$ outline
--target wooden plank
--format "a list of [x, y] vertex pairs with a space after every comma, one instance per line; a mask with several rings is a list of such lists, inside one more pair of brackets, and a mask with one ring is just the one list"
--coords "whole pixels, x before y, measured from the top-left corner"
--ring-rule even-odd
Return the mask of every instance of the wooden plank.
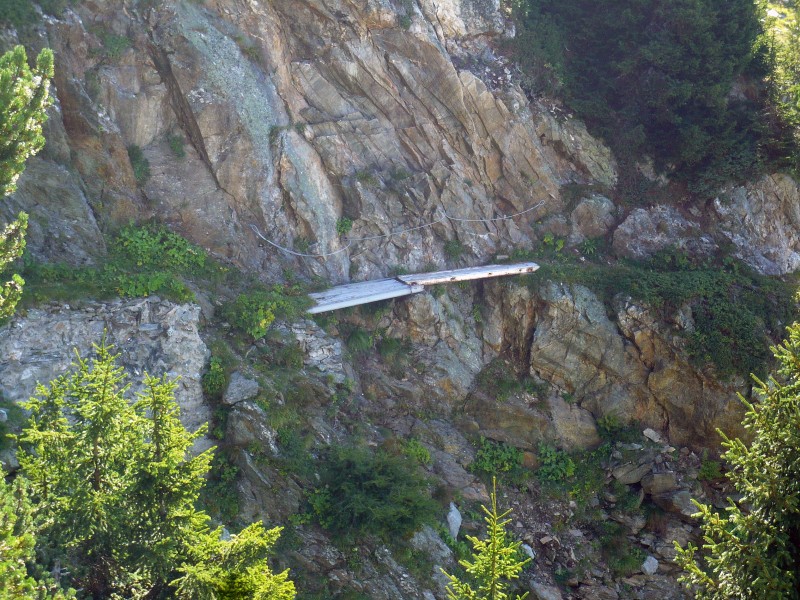
[[[378, 280], [345, 285], [323, 292], [309, 295], [318, 303], [306, 312], [313, 314], [384, 300], [410, 295], [424, 291], [424, 287], [405, 284], [396, 280]], [[339, 288], [347, 288], [345, 291]]]
[[449, 270], [427, 273], [400, 276], [396, 278], [405, 283], [413, 285], [431, 285], [452, 282], [507, 276], [532, 273], [539, 268], [538, 264], [530, 262], [505, 265], [491, 265]]
[[354, 283], [337, 286], [326, 291], [308, 294], [317, 304], [306, 312], [313, 314], [384, 300], [410, 295], [424, 291], [424, 286], [450, 282], [471, 280], [531, 273], [540, 267], [535, 263], [529, 262], [506, 265], [492, 265], [402, 276]]
[[405, 290], [408, 284], [404, 283], [392, 278], [385, 279], [366, 281], [337, 286], [324, 291], [310, 294], [311, 297], [319, 302], [333, 301], [339, 296], [364, 295], [386, 291]]

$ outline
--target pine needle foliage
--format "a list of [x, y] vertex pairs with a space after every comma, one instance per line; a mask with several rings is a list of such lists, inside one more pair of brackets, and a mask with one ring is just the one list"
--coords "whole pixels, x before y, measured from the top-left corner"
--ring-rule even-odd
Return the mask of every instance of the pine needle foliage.
[[[512, 541], [506, 529], [511, 520], [507, 518], [512, 511], [498, 512], [496, 489], [496, 481], [493, 480], [493, 490], [490, 496], [490, 508], [482, 506], [487, 529], [485, 539], [480, 539], [474, 536], [466, 536], [473, 546], [472, 561], [464, 559], [459, 561], [472, 582], [462, 582], [455, 576], [442, 571], [449, 580], [447, 591], [448, 600], [509, 600], [513, 597], [509, 593], [509, 580], [517, 579], [522, 570], [532, 559], [520, 560], [520, 541]], [[526, 591], [522, 596], [514, 596], [514, 600], [523, 600], [529, 595]]]
[[183, 576], [171, 583], [177, 588], [176, 597], [180, 600], [207, 599], [222, 600], [237, 600], [245, 598], [255, 600], [292, 600], [295, 596], [294, 583], [288, 579], [288, 570], [274, 575], [265, 563], [267, 556], [278, 540], [282, 527], [266, 531], [259, 521], [246, 528], [226, 542], [218, 542], [219, 532], [213, 532], [198, 541], [190, 550], [190, 561], [182, 566]]
[[74, 597], [74, 593], [61, 591], [50, 576], [31, 577], [28, 572], [28, 567], [34, 564], [36, 539], [31, 530], [32, 509], [28, 496], [27, 482], [18, 476], [12, 484], [6, 484], [2, 471], [0, 474], [0, 597], [5, 598], [40, 600], [50, 599], [57, 600]]
[[776, 376], [764, 381], [756, 379], [757, 402], [749, 403], [740, 396], [748, 408], [743, 424], [755, 437], [749, 447], [740, 440], [724, 438], [723, 446], [727, 449], [723, 456], [729, 465], [728, 477], [739, 497], [722, 513], [718, 513], [710, 506], [697, 503], [704, 541], [702, 554], [692, 543], [684, 549], [676, 544], [678, 563], [687, 571], [682, 580], [696, 590], [696, 598], [703, 600], [743, 599], [779, 600], [800, 598], [800, 324], [796, 323], [788, 328], [788, 339], [772, 350], [779, 363]]
[[53, 75], [53, 52], [45, 48], [38, 56], [34, 70], [28, 66], [27, 57], [24, 47], [17, 46], [0, 57], [0, 196], [6, 196], [15, 190], [17, 179], [24, 169], [24, 162], [43, 148], [45, 141], [42, 131], [42, 124], [47, 120], [46, 111], [52, 102], [49, 93], [49, 82]]
[[[17, 179], [24, 169], [25, 161], [44, 147], [45, 140], [42, 134], [42, 126], [47, 118], [46, 111], [52, 102], [49, 93], [49, 83], [53, 75], [53, 55], [51, 50], [45, 48], [38, 56], [34, 70], [29, 67], [25, 50], [21, 45], [0, 56], [0, 198], [15, 192]], [[24, 237], [28, 222], [26, 213], [19, 213], [18, 218], [0, 231], [0, 273], [4, 272], [10, 264], [21, 256], [25, 246]], [[10, 280], [0, 284], [0, 320], [10, 317], [22, 295], [23, 279], [15, 273]]]
[[[195, 508], [213, 457], [211, 449], [193, 456], [191, 448], [207, 427], [189, 433], [180, 422], [173, 380], [145, 375], [143, 390], [131, 404], [128, 399], [130, 385], [111, 348], [104, 342], [94, 348], [95, 355], [91, 360], [77, 356], [73, 369], [45, 386], [41, 384], [26, 406], [32, 416], [20, 436], [19, 462], [30, 485], [34, 502], [33, 526], [39, 535], [39, 549], [47, 564], [60, 563], [69, 567], [73, 585], [92, 597], [159, 597], [170, 592], [171, 581], [182, 588], [181, 598], [223, 598], [248, 597], [280, 600], [293, 597], [293, 587], [285, 573], [273, 577], [265, 558], [280, 531], [265, 532], [259, 523], [231, 540], [222, 540], [222, 530], [209, 528], [209, 515]], [[246, 595], [226, 594], [227, 589], [249, 590]], [[200, 579], [208, 592], [188, 583]]]

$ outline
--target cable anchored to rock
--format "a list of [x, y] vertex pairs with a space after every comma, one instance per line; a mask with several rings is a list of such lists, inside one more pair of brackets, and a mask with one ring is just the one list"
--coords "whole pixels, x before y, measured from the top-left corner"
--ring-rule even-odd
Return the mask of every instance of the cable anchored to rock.
[[254, 224], [249, 225], [255, 234], [265, 242], [278, 249], [291, 255], [306, 258], [327, 258], [348, 251], [354, 243], [390, 238], [415, 231], [432, 227], [448, 220], [457, 223], [491, 223], [501, 221], [510, 220], [535, 210], [543, 205], [545, 201], [541, 201], [534, 206], [514, 214], [485, 219], [469, 219], [452, 217], [442, 210], [443, 216], [433, 221], [413, 227], [384, 234], [355, 238], [344, 237], [348, 245], [335, 251], [324, 253], [303, 253], [287, 248], [264, 236]]

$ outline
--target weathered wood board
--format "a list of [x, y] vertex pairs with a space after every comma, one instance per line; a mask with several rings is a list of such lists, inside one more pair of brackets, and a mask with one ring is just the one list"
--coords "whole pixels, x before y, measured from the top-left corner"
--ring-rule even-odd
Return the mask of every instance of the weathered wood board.
[[412, 285], [430, 285], [453, 282], [533, 273], [539, 268], [538, 264], [530, 262], [505, 265], [490, 265], [417, 274], [400, 276], [396, 279]]
[[312, 314], [383, 300], [405, 296], [424, 291], [424, 287], [406, 284], [395, 279], [383, 279], [379, 280], [368, 281], [334, 287], [323, 292], [309, 294], [312, 299], [316, 301], [316, 305], [307, 311]]
[[307, 312], [313, 314], [389, 299], [410, 295], [424, 291], [425, 286], [446, 283], [532, 273], [540, 267], [535, 263], [528, 262], [506, 265], [491, 265], [401, 276], [384, 279], [347, 284], [335, 287], [323, 292], [311, 293], [310, 297], [317, 303]]

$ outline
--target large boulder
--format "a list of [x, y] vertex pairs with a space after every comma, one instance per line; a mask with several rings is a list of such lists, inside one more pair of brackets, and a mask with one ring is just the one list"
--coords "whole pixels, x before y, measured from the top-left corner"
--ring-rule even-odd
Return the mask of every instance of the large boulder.
[[716, 245], [712, 238], [703, 232], [699, 223], [686, 218], [673, 206], [659, 205], [649, 208], [637, 208], [618, 226], [613, 235], [613, 249], [618, 256], [640, 260], [648, 258], [658, 251], [673, 247], [682, 249], [694, 255], [707, 256], [716, 250]]

